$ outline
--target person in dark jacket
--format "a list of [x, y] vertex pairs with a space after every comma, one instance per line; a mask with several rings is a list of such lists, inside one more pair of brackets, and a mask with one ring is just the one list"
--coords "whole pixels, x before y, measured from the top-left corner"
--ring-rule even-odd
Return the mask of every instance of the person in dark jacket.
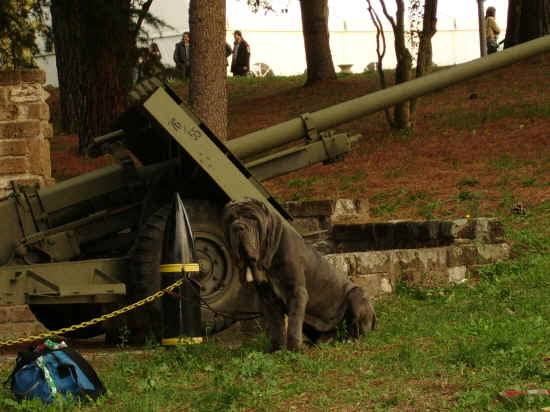
[[250, 67], [250, 48], [247, 42], [243, 39], [242, 34], [238, 29], [234, 33], [235, 42], [234, 40], [233, 54], [231, 66], [231, 71], [234, 76], [246, 76], [249, 71]]
[[173, 57], [176, 64], [176, 68], [180, 71], [185, 78], [189, 78], [190, 76], [190, 32], [184, 32], [182, 38], [182, 40], [176, 44], [176, 45]]
[[226, 62], [226, 66], [228, 66], [227, 59], [232, 53], [233, 52], [231, 47], [226, 41], [225, 50]]
[[145, 78], [149, 78], [154, 76], [158, 76], [162, 74], [164, 67], [161, 62], [161, 53], [159, 48], [157, 44], [153, 42], [148, 48], [141, 48], [139, 54], [140, 52], [137, 62], [137, 76], [136, 80], [139, 81]]

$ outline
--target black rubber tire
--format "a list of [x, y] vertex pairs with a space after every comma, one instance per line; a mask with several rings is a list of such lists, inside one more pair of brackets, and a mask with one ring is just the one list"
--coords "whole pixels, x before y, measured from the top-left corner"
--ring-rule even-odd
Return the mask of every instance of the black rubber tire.
[[[233, 264], [223, 239], [223, 230], [221, 224], [221, 207], [207, 201], [194, 199], [184, 199], [183, 203], [189, 219], [195, 240], [196, 249], [201, 269], [201, 296], [214, 310], [224, 312], [236, 306], [242, 305], [244, 301], [236, 267]], [[129, 298], [133, 300], [141, 299], [152, 294], [160, 289], [161, 281], [160, 266], [165, 226], [171, 210], [170, 205], [165, 205], [147, 219], [141, 228], [131, 254], [131, 278], [127, 280]], [[130, 324], [132, 339], [138, 343], [150, 336], [160, 339], [159, 333], [162, 329], [162, 313], [160, 299], [135, 313]], [[212, 334], [222, 331], [234, 323], [234, 319], [217, 314], [204, 307], [201, 311], [203, 330], [203, 334]], [[216, 272], [223, 273], [223, 279], [216, 278], [215, 264], [222, 266]], [[206, 291], [204, 285], [212, 285]]]

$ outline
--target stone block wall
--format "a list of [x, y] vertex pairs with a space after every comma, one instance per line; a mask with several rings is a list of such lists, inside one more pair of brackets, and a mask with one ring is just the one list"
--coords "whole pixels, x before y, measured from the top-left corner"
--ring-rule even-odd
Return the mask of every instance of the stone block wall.
[[505, 240], [502, 224], [498, 219], [488, 218], [446, 220], [372, 222], [369, 218], [369, 205], [366, 199], [340, 199], [296, 202], [287, 202], [282, 205], [294, 218], [293, 223], [305, 236], [305, 240], [324, 256], [330, 264], [348, 275], [351, 280], [367, 289], [371, 296], [378, 296], [394, 292], [398, 283], [435, 287], [465, 281], [467, 271], [476, 271], [478, 267], [509, 258], [510, 248]]
[[478, 218], [447, 221], [407, 222], [390, 222], [355, 225], [335, 226], [331, 245], [333, 249], [324, 256], [334, 266], [345, 273], [356, 283], [367, 288], [372, 297], [394, 292], [398, 283], [403, 282], [409, 285], [420, 285], [426, 287], [435, 287], [465, 281], [467, 272], [476, 271], [479, 267], [508, 259], [510, 255], [510, 247], [505, 240], [502, 226], [498, 219]]
[[35, 185], [44, 186], [53, 182], [51, 174], [50, 143], [49, 139], [53, 136], [53, 127], [49, 121], [50, 115], [49, 108], [46, 102], [48, 94], [43, 88], [45, 81], [45, 73], [38, 69], [27, 69], [16, 71], [0, 71], [0, 198], [10, 193], [10, 182], [26, 185]]
[[38, 321], [27, 305], [17, 305], [13, 306], [0, 306], [0, 341], [2, 341], [29, 336], [33, 336], [47, 331], [43, 324]]
[[[32, 186], [37, 185], [41, 187], [54, 182], [51, 176], [50, 139], [53, 135], [53, 127], [49, 122], [50, 116], [49, 107], [46, 102], [48, 94], [43, 88], [45, 81], [45, 73], [41, 70], [33, 69], [14, 71], [0, 71], [0, 197], [4, 197], [11, 192], [11, 181], [18, 184]], [[0, 340], [4, 340], [41, 333], [46, 331], [45, 327], [37, 321], [27, 305], [0, 307]]]
[[357, 222], [369, 220], [369, 204], [367, 199], [338, 199], [336, 200], [291, 201], [283, 203], [284, 208], [294, 217], [293, 224], [299, 229], [302, 234], [309, 234], [324, 231], [331, 231], [333, 225], [342, 222]]

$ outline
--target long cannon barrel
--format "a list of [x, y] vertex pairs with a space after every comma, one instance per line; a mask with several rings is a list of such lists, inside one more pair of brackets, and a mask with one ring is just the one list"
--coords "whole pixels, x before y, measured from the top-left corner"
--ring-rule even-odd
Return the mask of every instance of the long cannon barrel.
[[[550, 51], [550, 36], [545, 36], [488, 56], [465, 63], [404, 83], [357, 98], [308, 114], [308, 119], [309, 126], [313, 125], [319, 132], [340, 124], [378, 112], [399, 103], [433, 92], [437, 91], [454, 84], [518, 62], [526, 58]], [[307, 135], [307, 126], [302, 118], [297, 118], [257, 131], [227, 142], [227, 146], [238, 158], [242, 159], [283, 145]]]

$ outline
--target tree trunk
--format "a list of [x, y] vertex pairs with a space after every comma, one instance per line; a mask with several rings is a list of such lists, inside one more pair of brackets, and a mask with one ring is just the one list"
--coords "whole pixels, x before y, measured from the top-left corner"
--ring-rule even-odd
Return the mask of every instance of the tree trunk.
[[509, 0], [509, 4], [507, 22], [507, 30], [504, 44], [506, 48], [546, 35], [550, 33], [550, 0]]
[[55, 43], [58, 66], [60, 87], [62, 95], [61, 105], [64, 118], [63, 122], [69, 130], [75, 130], [79, 137], [79, 152], [83, 153], [91, 138], [109, 132], [112, 124], [124, 107], [128, 89], [131, 84], [131, 71], [134, 39], [130, 30], [130, 0], [96, 0], [92, 2], [85, 0], [53, 0], [51, 5], [52, 21], [56, 21], [54, 28]]
[[189, 14], [191, 39], [190, 44], [191, 70], [189, 98], [191, 106], [194, 112], [217, 137], [223, 140], [227, 139], [227, 71], [225, 51], [226, 39], [225, 19], [226, 5], [225, 0], [191, 0]]
[[[81, 74], [80, 49], [76, 45], [80, 40], [81, 35], [80, 30], [80, 1], [76, 0], [52, 0], [51, 5], [52, 27], [54, 38], [56, 63], [57, 67], [59, 85], [62, 128], [66, 133], [73, 133], [77, 131], [77, 117], [76, 119], [78, 89], [80, 85]], [[73, 47], [63, 47], [63, 45], [73, 45]]]
[[[411, 80], [412, 64], [412, 56], [406, 46], [405, 39], [405, 27], [404, 22], [405, 6], [403, 0], [397, 0], [396, 23], [394, 27], [395, 43], [395, 47], [397, 60], [397, 64], [395, 74], [395, 84], [402, 83]], [[410, 104], [409, 100], [407, 102], [396, 104], [394, 111], [395, 126], [400, 129], [407, 129], [411, 128]]]
[[[420, 33], [420, 37], [417, 60], [416, 79], [430, 72], [432, 68], [432, 39], [436, 32], [437, 17], [437, 8], [438, 0], [425, 0], [424, 7], [422, 32]], [[410, 107], [411, 115], [414, 119], [414, 113], [416, 106], [417, 99], [412, 99]]]
[[432, 64], [432, 39], [436, 32], [437, 16], [437, 8], [438, 0], [425, 0], [423, 19], [423, 28], [420, 37], [416, 73], [416, 77], [420, 77], [425, 74], [431, 72]]
[[305, 50], [307, 67], [307, 80], [305, 85], [309, 86], [323, 81], [336, 79], [336, 74], [332, 58], [329, 41], [328, 18], [328, 0], [300, 0]]

